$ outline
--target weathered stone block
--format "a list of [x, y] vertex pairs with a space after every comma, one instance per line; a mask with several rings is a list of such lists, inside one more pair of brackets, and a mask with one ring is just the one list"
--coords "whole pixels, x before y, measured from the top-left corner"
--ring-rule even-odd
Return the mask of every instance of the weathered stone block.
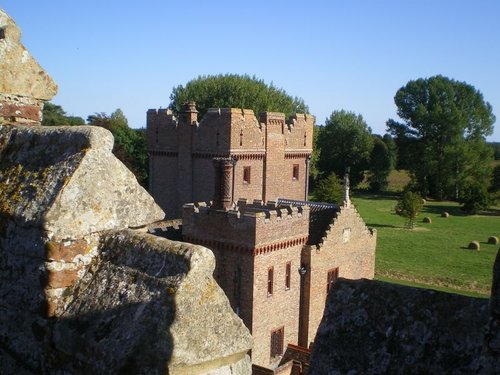
[[104, 230], [143, 226], [155, 221], [163, 219], [164, 213], [156, 204], [151, 196], [139, 185], [134, 175], [112, 154], [113, 138], [110, 132], [102, 128], [89, 126], [69, 127], [48, 127], [0, 126], [0, 154], [2, 158], [0, 165], [0, 194], [1, 210], [10, 217], [15, 217], [17, 222], [36, 226], [44, 229], [49, 239], [56, 242], [66, 239], [79, 239], [88, 234]]
[[3, 36], [0, 40], [0, 70], [2, 78], [0, 81], [0, 93], [18, 95], [24, 97], [49, 100], [57, 93], [57, 85], [29, 53], [21, 43], [21, 32], [13, 20], [0, 8], [0, 28]]
[[47, 270], [46, 288], [62, 288], [72, 286], [78, 279], [78, 272], [81, 268], [79, 269], [75, 269], [51, 270]]
[[81, 239], [74, 241], [68, 241], [68, 243], [62, 242], [58, 242], [50, 241], [45, 244], [45, 252], [47, 260], [60, 261], [71, 262], [76, 256], [87, 253], [90, 249], [87, 241]]
[[[236, 365], [240, 362], [247, 363], [247, 352], [251, 347], [251, 336], [241, 320], [232, 312], [226, 296], [212, 278], [215, 262], [213, 255], [209, 250], [202, 247], [168, 240], [147, 234], [127, 230], [108, 233], [103, 239], [100, 250], [103, 256], [98, 259], [95, 272], [87, 274], [72, 290], [73, 302], [67, 307], [55, 326], [54, 337], [55, 349], [64, 355], [55, 356], [64, 360], [55, 364], [60, 371], [87, 371], [91, 373], [115, 373], [121, 371], [133, 373], [163, 373], [176, 374], [218, 374], [223, 369], [229, 374], [250, 374], [250, 366]], [[242, 367], [241, 372], [228, 372], [233, 366]]]

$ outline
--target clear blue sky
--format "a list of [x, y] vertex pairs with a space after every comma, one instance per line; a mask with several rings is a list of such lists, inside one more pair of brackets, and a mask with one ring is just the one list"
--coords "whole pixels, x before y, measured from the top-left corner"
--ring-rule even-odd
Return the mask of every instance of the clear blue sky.
[[440, 74], [475, 86], [491, 104], [498, 119], [494, 135], [488, 140], [500, 142], [500, 0], [320, 0], [188, 1], [134, 1], [2, 0], [0, 6], [12, 16], [23, 32], [22, 42], [59, 85], [59, 91], [53, 102], [62, 106], [71, 115], [85, 117], [96, 112], [110, 113], [120, 107], [133, 127], [145, 126], [146, 109], [166, 107], [173, 87], [205, 74], [232, 73], [254, 75], [285, 90], [292, 95], [302, 97], [321, 125], [333, 110], [345, 109], [361, 114], [375, 133], [384, 134], [386, 119], [397, 117], [393, 98], [397, 90], [411, 80]]

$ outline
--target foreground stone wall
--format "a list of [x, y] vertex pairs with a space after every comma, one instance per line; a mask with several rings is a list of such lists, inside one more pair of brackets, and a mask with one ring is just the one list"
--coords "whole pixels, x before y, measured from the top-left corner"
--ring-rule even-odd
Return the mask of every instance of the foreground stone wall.
[[21, 32], [15, 22], [0, 8], [0, 70], [1, 74], [0, 85], [0, 122], [36, 123], [41, 121], [43, 105], [43, 100], [49, 100], [57, 93], [57, 85], [29, 53], [20, 42]]
[[[349, 280], [339, 279], [329, 296], [323, 319], [317, 333], [312, 353], [310, 374], [355, 373], [381, 374], [386, 373], [414, 373], [493, 374], [500, 372], [500, 352], [493, 350], [492, 346], [498, 349], [499, 325], [498, 316], [490, 315], [489, 300], [368, 280]], [[489, 321], [489, 330], [485, 337], [485, 330]]]
[[251, 348], [251, 337], [241, 321], [232, 311], [227, 299], [212, 277], [215, 264], [213, 254], [205, 248], [171, 241], [142, 233], [150, 223], [164, 218], [163, 212], [122, 163], [111, 154], [114, 139], [107, 130], [95, 127], [30, 127], [5, 125], [0, 127], [0, 360], [4, 373], [28, 372], [37, 373], [64, 371], [75, 373], [117, 373], [122, 370], [140, 373], [201, 374], [249, 374], [250, 362], [246, 352]]

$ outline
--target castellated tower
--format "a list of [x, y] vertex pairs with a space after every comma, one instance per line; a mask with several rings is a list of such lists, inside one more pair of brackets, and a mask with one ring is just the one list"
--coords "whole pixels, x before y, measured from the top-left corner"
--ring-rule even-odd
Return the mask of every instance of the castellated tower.
[[185, 204], [183, 216], [183, 237], [185, 241], [206, 246], [212, 250], [217, 260], [214, 276], [225, 292], [234, 310], [250, 330], [256, 344], [252, 350], [252, 364], [274, 369], [278, 364], [288, 343], [298, 344], [299, 338], [298, 326], [300, 311], [301, 276], [299, 272], [301, 265], [301, 250], [308, 240], [309, 218], [309, 206], [300, 207], [280, 206], [273, 202], [263, 205], [262, 201], [257, 200], [251, 203], [242, 198], [231, 210], [215, 209], [203, 203]]
[[201, 121], [197, 122], [197, 112], [194, 102], [183, 104], [178, 118], [168, 109], [152, 109], [147, 112], [148, 149], [150, 158], [150, 192], [169, 218], [180, 218], [182, 205], [186, 203], [211, 200], [214, 194], [213, 188], [214, 170], [211, 160], [216, 157], [232, 158], [233, 162], [231, 170], [231, 203], [241, 197], [266, 201], [284, 197], [306, 201], [308, 189], [309, 160], [312, 152], [312, 145], [314, 117], [307, 114], [296, 114], [286, 121], [283, 113], [264, 112], [257, 118], [251, 109], [210, 109]]
[[185, 103], [177, 119], [170, 110], [148, 110], [148, 148], [150, 155], [150, 192], [169, 218], [182, 218], [182, 237], [184, 241], [205, 246], [213, 251], [216, 261], [214, 277], [227, 296], [232, 307], [252, 333], [254, 344], [251, 354], [254, 374], [289, 373], [298, 361], [306, 366], [304, 360], [321, 320], [327, 295], [338, 278], [374, 278], [376, 231], [368, 229], [349, 199], [348, 175], [343, 205], [307, 202], [309, 165], [312, 148], [314, 116], [298, 114], [286, 121], [283, 113], [265, 112], [257, 119], [252, 110], [232, 109], [210, 109], [199, 123], [194, 103]]

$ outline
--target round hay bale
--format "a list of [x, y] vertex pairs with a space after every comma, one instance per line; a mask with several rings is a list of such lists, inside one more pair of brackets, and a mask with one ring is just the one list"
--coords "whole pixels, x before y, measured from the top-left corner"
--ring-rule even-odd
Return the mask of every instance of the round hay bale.
[[449, 213], [445, 211], [444, 210], [441, 214], [441, 217], [446, 218], [450, 217], [449, 216]]
[[471, 241], [468, 246], [468, 249], [479, 251], [480, 249], [480, 245], [479, 241]]
[[424, 217], [423, 219], [423, 223], [432, 223], [432, 221], [430, 217]]
[[500, 242], [498, 237], [494, 236], [490, 236], [488, 239], [487, 243], [490, 244], [496, 245]]

